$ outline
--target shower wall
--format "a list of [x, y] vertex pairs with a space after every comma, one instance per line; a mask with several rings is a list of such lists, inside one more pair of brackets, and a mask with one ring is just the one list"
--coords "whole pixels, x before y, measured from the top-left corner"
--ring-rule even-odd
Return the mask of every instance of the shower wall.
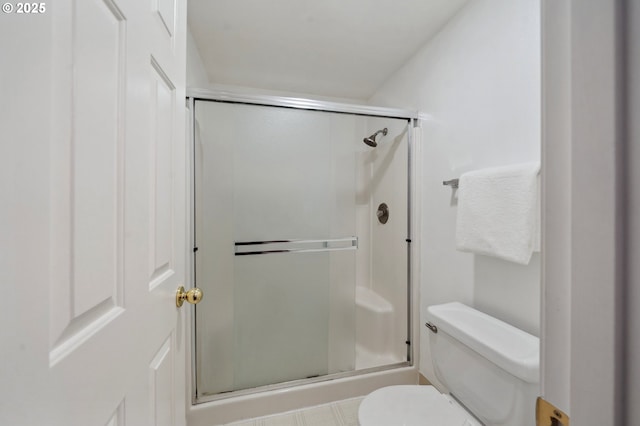
[[[422, 122], [422, 177], [421, 184], [422, 211], [420, 301], [420, 309], [423, 313], [429, 305], [456, 300], [472, 305], [535, 335], [539, 335], [540, 279], [540, 258], [537, 252], [528, 266], [522, 266], [488, 257], [455, 251], [456, 201], [450, 188], [442, 185], [443, 180], [459, 177], [461, 173], [475, 169], [540, 160], [540, 5], [538, 1], [524, 0], [475, 0], [470, 2], [402, 68], [384, 84], [370, 100], [371, 104], [418, 109], [427, 117]], [[421, 325], [421, 357], [420, 370], [430, 379], [434, 379], [428, 349], [427, 330]]]
[[[358, 223], [360, 235], [366, 236], [363, 242], [363, 252], [357, 263], [360, 291], [359, 309], [374, 310], [378, 321], [383, 321], [382, 327], [374, 323], [362, 324], [358, 349], [358, 367], [363, 368], [406, 360], [407, 320], [407, 196], [408, 132], [412, 131], [405, 121], [382, 118], [368, 118], [366, 136], [380, 129], [388, 128], [387, 136], [377, 135], [378, 146], [374, 149], [366, 149], [360, 153], [358, 200]], [[382, 202], [389, 207], [389, 220], [384, 225], [377, 219], [376, 212]], [[393, 312], [384, 318], [385, 302], [389, 303]], [[370, 344], [385, 346], [386, 351], [371, 350]], [[368, 334], [375, 342], [369, 342]], [[389, 342], [385, 345], [380, 340]]]

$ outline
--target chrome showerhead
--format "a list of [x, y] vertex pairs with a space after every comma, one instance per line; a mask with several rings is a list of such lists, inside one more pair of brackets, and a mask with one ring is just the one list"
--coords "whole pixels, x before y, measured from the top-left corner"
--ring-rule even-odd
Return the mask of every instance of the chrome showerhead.
[[389, 129], [385, 128], [375, 132], [375, 133], [368, 137], [363, 139], [363, 142], [369, 146], [373, 147], [377, 147], [377, 143], [375, 139], [378, 134], [381, 133], [384, 135], [387, 135]]
[[372, 147], [376, 147], [377, 146], [377, 142], [375, 141], [374, 137], [366, 137], [368, 138], [364, 138], [363, 141], [364, 143]]

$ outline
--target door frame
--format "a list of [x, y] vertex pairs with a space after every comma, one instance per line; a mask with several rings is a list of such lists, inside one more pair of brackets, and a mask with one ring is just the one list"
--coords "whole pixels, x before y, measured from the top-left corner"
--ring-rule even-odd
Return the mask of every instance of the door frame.
[[626, 37], [625, 9], [631, 2], [623, 0], [582, 0], [570, 1], [542, 0], [542, 99], [543, 135], [542, 146], [543, 250], [541, 333], [541, 395], [571, 416], [572, 423], [581, 425], [626, 424], [625, 410], [634, 404], [625, 403], [625, 373], [630, 365], [625, 362], [626, 319], [625, 294], [631, 286], [626, 276], [626, 243], [625, 232], [628, 228], [625, 200], [628, 188], [625, 179], [631, 164], [625, 163], [624, 152], [631, 143], [626, 141], [625, 48], [631, 38]]
[[[543, 219], [541, 343], [541, 395], [572, 416], [575, 424], [606, 424], [615, 419], [614, 424], [623, 424], [626, 406], [622, 397], [625, 384], [623, 373], [631, 364], [625, 361], [625, 313], [624, 296], [631, 282], [625, 280], [624, 233], [626, 222], [623, 203], [625, 194], [624, 176], [631, 167], [622, 161], [624, 126], [617, 114], [624, 110], [624, 97], [616, 83], [623, 73], [624, 59], [620, 53], [627, 27], [621, 24], [625, 2], [620, 0], [585, 0], [573, 1], [541, 0], [542, 49], [542, 199]], [[599, 123], [594, 132], [590, 124]]]

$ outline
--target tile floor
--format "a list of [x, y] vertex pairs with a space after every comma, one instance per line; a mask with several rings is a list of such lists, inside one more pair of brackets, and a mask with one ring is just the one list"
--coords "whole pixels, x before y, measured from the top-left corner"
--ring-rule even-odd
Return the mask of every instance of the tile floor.
[[295, 411], [231, 423], [221, 426], [358, 426], [358, 422], [357, 418], [359, 405], [363, 397], [354, 398]]

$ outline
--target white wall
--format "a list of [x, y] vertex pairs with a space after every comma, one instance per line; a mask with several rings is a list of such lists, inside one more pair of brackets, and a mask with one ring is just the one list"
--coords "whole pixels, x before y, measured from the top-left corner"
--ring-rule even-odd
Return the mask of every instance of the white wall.
[[[529, 266], [522, 266], [487, 257], [457, 252], [455, 246], [456, 201], [451, 189], [442, 185], [443, 180], [456, 177], [469, 170], [536, 160], [540, 157], [540, 2], [528, 0], [476, 0], [471, 2], [457, 15], [402, 68], [389, 79], [370, 100], [370, 104], [418, 109], [429, 117], [422, 124], [422, 190], [420, 309], [423, 313], [429, 305], [455, 300], [469, 304], [534, 334], [539, 334], [540, 268], [539, 254], [535, 254]], [[421, 371], [429, 378], [433, 378], [425, 327], [421, 327]], [[420, 324], [425, 322], [422, 314]]]
[[187, 88], [209, 89], [232, 92], [235, 93], [257, 95], [290, 97], [312, 99], [333, 102], [339, 102], [353, 104], [367, 104], [365, 100], [351, 98], [322, 96], [306, 93], [277, 90], [269, 90], [269, 89], [221, 84], [216, 81], [210, 81], [199, 50], [195, 41], [190, 31], [188, 31], [187, 44]]
[[260, 88], [227, 85], [214, 81], [210, 81], [199, 50], [195, 41], [190, 31], [188, 31], [187, 42], [187, 64], [186, 75], [188, 88], [208, 89], [226, 91], [236, 93], [256, 95], [277, 96], [303, 98], [320, 100], [332, 102], [340, 102], [352, 104], [366, 104], [367, 102], [361, 99], [321, 96], [306, 93], [282, 91], [283, 90], [271, 90]]
[[188, 28], [187, 35], [187, 66], [186, 71], [187, 87], [196, 88], [205, 88], [209, 86], [209, 82], [205, 68], [199, 51], [190, 30]]

